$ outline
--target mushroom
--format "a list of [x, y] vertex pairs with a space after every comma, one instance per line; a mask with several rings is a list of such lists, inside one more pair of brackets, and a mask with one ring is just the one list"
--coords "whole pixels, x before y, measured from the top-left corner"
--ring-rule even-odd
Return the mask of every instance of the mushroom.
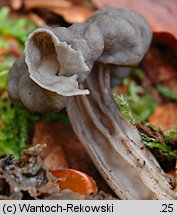
[[132, 11], [115, 8], [105, 8], [94, 13], [85, 23], [79, 24], [74, 24], [67, 28], [60, 27], [56, 28], [42, 27], [35, 30], [28, 38], [25, 45], [25, 51], [24, 56], [19, 59], [11, 69], [8, 81], [8, 88], [9, 96], [14, 103], [18, 105], [23, 106], [34, 112], [38, 112], [59, 111], [66, 106], [71, 123], [76, 134], [92, 159], [98, 169], [109, 185], [120, 199], [173, 199], [175, 195], [170, 184], [170, 180], [163, 171], [152, 154], [144, 146], [136, 129], [124, 119], [115, 103], [110, 91], [110, 73], [117, 71], [119, 66], [133, 66], [138, 64], [143, 58], [149, 47], [152, 37], [152, 33], [148, 24], [142, 16]]
[[[68, 28], [60, 27], [55, 28], [45, 27], [41, 27], [32, 32], [27, 39], [25, 46], [24, 56], [19, 59], [11, 69], [8, 82], [8, 90], [10, 97], [15, 104], [22, 104], [33, 112], [38, 112], [59, 111], [66, 106], [65, 97], [79, 95], [85, 95], [89, 94], [89, 90], [80, 88], [79, 84], [83, 82], [91, 71], [95, 62], [99, 62], [105, 64], [110, 64], [128, 66], [136, 65], [141, 61], [149, 46], [152, 35], [148, 25], [143, 17], [131, 11], [114, 8], [107, 8], [94, 13], [84, 24], [74, 24]], [[48, 103], [46, 106], [46, 99], [50, 97], [52, 92], [52, 102], [51, 109]], [[40, 92], [40, 97], [36, 98], [36, 92]], [[26, 72], [26, 78], [23, 76]], [[21, 82], [22, 76], [24, 80]], [[59, 102], [56, 104], [57, 99]]]
[[83, 87], [88, 87], [91, 93], [88, 97], [78, 96], [69, 98], [67, 104], [67, 110], [75, 132], [87, 151], [95, 165], [109, 185], [118, 196], [121, 199], [171, 199], [175, 198], [175, 195], [170, 184], [170, 180], [162, 170], [154, 157], [142, 142], [136, 128], [127, 121], [120, 113], [111, 94], [110, 85], [110, 75], [111, 65], [105, 65], [97, 63], [91, 73], [83, 84]]

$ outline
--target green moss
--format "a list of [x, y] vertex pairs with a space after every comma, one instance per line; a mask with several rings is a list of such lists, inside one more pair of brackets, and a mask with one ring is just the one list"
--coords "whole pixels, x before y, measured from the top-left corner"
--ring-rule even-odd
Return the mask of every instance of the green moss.
[[0, 10], [0, 31], [1, 35], [7, 36], [11, 36], [17, 39], [20, 43], [24, 44], [24, 43], [26, 39], [29, 34], [36, 26], [31, 20], [25, 18], [11, 19], [9, 18], [10, 10], [8, 7], [2, 7]]
[[[144, 73], [140, 70], [134, 69], [131, 74], [128, 78], [124, 79], [122, 85], [127, 86], [128, 90], [127, 94], [121, 95], [117, 94], [113, 94], [113, 95], [118, 106], [123, 116], [133, 124], [139, 123], [143, 123], [147, 125], [148, 126], [147, 120], [153, 112], [156, 105], [152, 95], [147, 90], [136, 83], [132, 78], [136, 80], [142, 80], [144, 77]], [[177, 140], [177, 127], [175, 127], [168, 131], [164, 132], [161, 131], [160, 128], [150, 125], [154, 130], [158, 132], [160, 130], [161, 132], [164, 136], [164, 140], [163, 142], [157, 139], [153, 138], [152, 138], [141, 132], [140, 133], [142, 140], [146, 147], [147, 147], [153, 151], [154, 150], [158, 150], [159, 155], [158, 153], [156, 156], [159, 161], [168, 160], [168, 161], [172, 161], [177, 159], [177, 152], [171, 149], [170, 145], [169, 144], [171, 140]]]
[[[121, 95], [114, 95], [115, 100], [123, 115], [128, 119], [134, 122], [143, 122], [147, 120], [149, 116], [153, 113], [155, 106], [155, 102], [152, 96], [147, 90], [143, 89], [139, 86], [133, 81], [129, 79], [125, 79], [124, 81], [124, 85], [128, 86], [128, 93], [125, 95], [119, 96]], [[141, 95], [138, 93], [142, 91], [142, 89], [144, 93]]]
[[[170, 147], [168, 146], [166, 142], [161, 142], [157, 139], [149, 137], [145, 134], [141, 132], [140, 133], [140, 134], [144, 144], [149, 148], [153, 150], [158, 149], [163, 156], [169, 160], [175, 160], [177, 159], [177, 155], [175, 151], [172, 151]], [[158, 159], [163, 160], [163, 157], [161, 157]]]
[[28, 135], [28, 127], [27, 112], [14, 107], [12, 105], [7, 99], [2, 100], [1, 98], [0, 103], [0, 156], [4, 155], [13, 154], [17, 157], [19, 156], [21, 149], [25, 148], [26, 146]]
[[17, 158], [18, 158], [22, 149], [26, 148], [29, 143], [29, 134], [30, 128], [34, 126], [34, 124], [38, 121], [61, 121], [67, 124], [69, 123], [69, 120], [67, 116], [63, 114], [59, 113], [37, 114], [32, 114], [29, 112], [25, 110], [23, 110], [13, 106], [9, 100], [5, 97], [0, 99], [0, 156], [11, 154], [12, 154]]
[[176, 140], [177, 142], [177, 126], [175, 127], [173, 127], [169, 130], [168, 131], [164, 131], [164, 135], [166, 142], [171, 142], [169, 141]]

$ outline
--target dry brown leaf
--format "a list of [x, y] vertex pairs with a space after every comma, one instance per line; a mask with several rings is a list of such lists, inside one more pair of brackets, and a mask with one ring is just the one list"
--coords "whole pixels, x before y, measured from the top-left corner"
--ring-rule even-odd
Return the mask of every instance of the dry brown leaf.
[[77, 0], [49, 0], [51, 1], [45, 0], [15, 0], [10, 2], [10, 5], [13, 9], [18, 10], [23, 7], [23, 8], [27, 10], [38, 9], [43, 9], [47, 11], [49, 11], [55, 14], [63, 17], [67, 22], [72, 23], [84, 22], [94, 11], [94, 7], [91, 1], [89, 0], [83, 0], [85, 1]]
[[101, 8], [109, 6], [116, 6], [122, 8], [128, 8], [136, 11], [146, 17], [153, 28], [156, 32], [165, 32], [167, 31], [173, 35], [177, 36], [177, 28], [175, 20], [175, 17], [177, 17], [177, 12], [176, 14], [177, 9], [177, 5], [175, 1], [157, 0], [153, 0], [149, 1], [145, 0], [130, 0], [132, 1], [126, 0], [92, 0], [98, 8]]
[[24, 7], [27, 9], [41, 8], [45, 9], [54, 8], [66, 8], [71, 6], [72, 4], [72, 3], [66, 0], [49, 0], [51, 1], [47, 0], [23, 0], [24, 2]]
[[[7, 54], [12, 55], [16, 57], [19, 57], [20, 56], [22, 51], [17, 40], [14, 38], [10, 36], [6, 36], [5, 39], [8, 44], [8, 47], [3, 49], [0, 49], [0, 56], [5, 55]], [[1, 58], [0, 60], [1, 62]]]
[[165, 34], [167, 33], [171, 35], [171, 40], [177, 39], [177, 27], [176, 23], [177, 15], [177, 5], [176, 1], [170, 0], [169, 1], [163, 0], [111, 0], [92, 0], [95, 5], [98, 9], [110, 6], [112, 6], [134, 10], [139, 13], [146, 17], [152, 27], [153, 31], [159, 33], [165, 33], [164, 37], [170, 37]]
[[9, 3], [14, 10], [18, 10], [22, 7], [23, 3], [23, 0], [10, 0], [10, 2]]
[[[55, 131], [57, 138], [59, 141], [59, 146], [60, 144], [63, 148], [68, 162], [69, 167], [75, 169], [88, 173], [89, 173], [91, 176], [94, 171], [97, 172], [97, 171], [91, 161], [90, 158], [78, 139], [74, 133], [71, 127], [71, 126], [63, 124], [64, 123], [59, 122], [55, 123], [50, 123], [54, 125], [53, 128]], [[89, 170], [93, 170], [93, 172], [91, 171]]]
[[47, 24], [44, 19], [41, 18], [41, 17], [34, 13], [30, 13], [28, 16], [30, 20], [31, 19], [35, 24], [36, 22], [37, 26], [42, 26], [47, 25]]
[[[44, 152], [42, 156], [46, 165], [50, 165], [51, 168], [55, 167], [54, 171], [62, 166], [64, 167], [66, 161], [69, 168], [75, 169], [83, 172], [89, 175], [94, 178], [97, 183], [99, 189], [112, 194], [112, 192], [108, 185], [105, 182], [93, 164], [90, 158], [85, 150], [74, 133], [71, 127], [60, 122], [40, 122], [36, 124], [34, 137], [33, 138], [33, 144], [40, 143], [47, 143], [48, 145]], [[58, 151], [57, 153], [54, 146], [57, 146]], [[49, 154], [54, 154], [56, 161], [51, 155]], [[66, 158], [63, 161], [62, 157]], [[51, 144], [54, 142], [56, 144]], [[64, 151], [64, 156], [62, 155]], [[60, 149], [62, 149], [61, 151], [60, 153]]]
[[17, 57], [19, 57], [21, 55], [22, 51], [20, 47], [19, 42], [14, 38], [10, 36], [8, 36], [6, 37], [6, 41], [7, 41], [9, 45], [9, 49], [8, 53]]
[[1, 59], [0, 57], [0, 62], [4, 60], [3, 59], [1, 56], [2, 55], [4, 55], [8, 53], [8, 49], [6, 47], [5, 49], [3, 48], [4, 49], [0, 48], [0, 55]]
[[43, 160], [45, 165], [50, 169], [56, 169], [60, 168], [67, 167], [67, 161], [62, 147], [60, 144], [60, 138], [57, 134], [55, 128], [56, 127], [55, 123], [43, 122], [37, 122], [35, 126], [35, 131], [32, 143], [33, 143], [33, 145], [37, 144], [41, 144], [45, 143], [48, 145], [47, 146], [44, 150], [41, 155], [42, 160]]
[[56, 177], [58, 178], [58, 182], [60, 190], [69, 189], [70, 189], [75, 192], [85, 195], [89, 195], [97, 192], [97, 187], [95, 182], [92, 177], [91, 177], [85, 173], [81, 172], [77, 170], [71, 169], [58, 169], [60, 170], [56, 170], [52, 171], [52, 174]]
[[[44, 161], [51, 164], [50, 166], [55, 167], [54, 169], [62, 168], [68, 166], [74, 169], [77, 169], [86, 172], [91, 168], [94, 172], [95, 169], [89, 157], [77, 138], [74, 133], [71, 127], [60, 122], [38, 122], [35, 126], [35, 132], [33, 138], [33, 144], [47, 143], [47, 147], [43, 152], [41, 156]], [[50, 163], [50, 158], [52, 158], [52, 160]]]
[[91, 9], [82, 7], [80, 6], [72, 6], [67, 8], [52, 8], [51, 11], [56, 14], [59, 15], [60, 15], [69, 23], [81, 23], [85, 21], [93, 12]]
[[[154, 47], [151, 47], [148, 52], [143, 61], [143, 65], [145, 69], [147, 75], [153, 84], [160, 84], [170, 89], [175, 92], [177, 92], [177, 73], [176, 69], [166, 57], [163, 52]], [[172, 58], [174, 58], [174, 56], [169, 57]]]
[[167, 104], [165, 105], [161, 105], [157, 106], [154, 112], [148, 120], [150, 123], [161, 128], [163, 130], [168, 130], [173, 126], [177, 126], [177, 106], [173, 104]]

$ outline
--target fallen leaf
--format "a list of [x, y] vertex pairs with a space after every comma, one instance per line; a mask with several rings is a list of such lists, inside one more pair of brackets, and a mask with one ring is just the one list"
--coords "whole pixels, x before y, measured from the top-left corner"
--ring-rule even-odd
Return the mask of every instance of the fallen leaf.
[[174, 177], [175, 179], [176, 174], [176, 170], [174, 169], [175, 170], [171, 170], [166, 174], [168, 174]]
[[[46, 166], [50, 167], [51, 170], [56, 170], [56, 169], [68, 167], [86, 173], [94, 178], [99, 188], [107, 193], [113, 194], [113, 193], [98, 171], [93, 164], [89, 156], [76, 136], [72, 130], [71, 126], [65, 124], [61, 122], [38, 122], [35, 127], [35, 131], [33, 139], [33, 144], [44, 143], [48, 144], [47, 147], [42, 154], [42, 157]], [[59, 149], [58, 152], [55, 149], [54, 151], [55, 147]], [[65, 164], [67, 160], [67, 165]], [[61, 151], [60, 153], [60, 149], [62, 149]]]
[[168, 130], [173, 126], [177, 126], [177, 106], [174, 104], [167, 104], [163, 105], [158, 105], [155, 110], [153, 114], [152, 114], [148, 120], [150, 123], [161, 128], [163, 130]]
[[56, 177], [58, 178], [58, 182], [60, 190], [69, 189], [70, 189], [75, 192], [77, 192], [84, 195], [89, 195], [97, 192], [97, 187], [95, 181], [88, 175], [82, 172], [72, 169], [58, 169], [60, 170], [56, 170], [52, 171], [52, 174]]
[[30, 13], [28, 16], [30, 20], [31, 19], [36, 25], [37, 23], [37, 26], [43, 26], [48, 24], [44, 21], [45, 20], [41, 18], [41, 17], [34, 13]]
[[37, 122], [35, 126], [35, 130], [32, 143], [33, 143], [33, 145], [37, 144], [41, 144], [45, 143], [48, 145], [47, 146], [41, 154], [41, 158], [44, 162], [44, 163], [48, 168], [49, 169], [54, 169], [63, 168], [68, 166], [66, 158], [62, 147], [60, 144], [60, 137], [58, 137], [58, 134], [54, 128], [55, 126], [56, 128], [55, 123], [43, 122]]
[[[177, 71], [176, 69], [169, 60], [164, 54], [163, 52], [154, 47], [151, 47], [148, 52], [143, 61], [143, 66], [145, 70], [147, 75], [153, 84], [160, 84], [170, 89], [175, 92], [177, 92]], [[172, 59], [176, 57], [174, 56], [169, 57]]]
[[22, 51], [19, 45], [19, 42], [14, 38], [10, 36], [8, 36], [5, 38], [9, 45], [8, 52], [8, 54], [10, 54], [16, 57], [19, 57], [21, 55]]
[[82, 1], [80, 0], [49, 0], [51, 1], [45, 0], [16, 0], [11, 2], [11, 7], [14, 9], [19, 10], [22, 6], [23, 5], [23, 8], [27, 10], [38, 9], [43, 9], [51, 12], [57, 15], [61, 16], [69, 23], [78, 23], [83, 22], [93, 13], [95, 9], [91, 1], [87, 0]]
[[171, 179], [172, 180], [172, 184], [175, 188], [176, 183], [177, 173], [175, 169], [168, 171], [167, 173]]
[[66, 125], [60, 122], [48, 122], [44, 123], [47, 125], [48, 124], [50, 126], [46, 126], [52, 128], [53, 133], [55, 133], [55, 138], [58, 142], [58, 145], [62, 146], [63, 150], [64, 150], [65, 156], [67, 159], [68, 166], [71, 168], [85, 172], [92, 176], [96, 174], [98, 174], [98, 172], [94, 166], [90, 158], [78, 139], [74, 133], [70, 125]]
[[19, 57], [21, 55], [22, 51], [20, 47], [19, 42], [14, 38], [10, 36], [6, 36], [5, 38], [4, 36], [4, 39], [7, 43], [7, 47], [5, 48], [0, 48], [0, 56], [2, 59], [2, 60], [0, 59], [0, 61], [4, 61], [3, 60], [2, 56], [5, 55], [13, 55], [15, 57]]
[[93, 12], [91, 9], [82, 7], [80, 6], [72, 6], [67, 8], [52, 8], [51, 11], [56, 14], [60, 15], [69, 23], [81, 23], [85, 21]]
[[9, 51], [9, 49], [8, 48], [4, 48], [2, 49], [1, 47], [0, 51], [0, 57], [2, 58], [2, 60], [0, 59], [0, 61], [3, 61], [3, 58], [1, 56], [2, 55], [4, 55], [8, 53]]
[[23, 5], [23, 0], [10, 0], [10, 2], [9, 3], [14, 10], [19, 10]]
[[114, 87], [112, 91], [113, 94], [124, 94], [122, 95], [128, 94], [128, 86], [123, 85], [119, 85], [119, 86]]
[[[84, 172], [87, 172], [91, 175], [97, 173], [98, 173], [91, 161], [90, 158], [74, 133], [71, 127], [60, 122], [38, 122], [35, 126], [35, 130], [33, 138], [33, 144], [44, 143], [48, 144], [46, 150], [45, 148], [41, 156], [44, 161], [45, 162], [49, 163], [49, 160], [50, 162], [50, 166], [49, 169], [56, 169], [60, 168], [69, 167], [68, 166], [74, 169], [80, 170]], [[54, 158], [50, 161], [49, 159], [49, 158]], [[50, 155], [52, 154], [53, 156]]]
[[177, 15], [177, 6], [176, 1], [170, 0], [171, 1], [161, 0], [132, 0], [100, 0], [92, 0], [95, 5], [98, 9], [106, 7], [114, 6], [120, 8], [131, 9], [139, 13], [145, 17], [149, 22], [154, 32], [158, 32], [167, 33], [176, 38], [177, 40], [177, 27], [176, 23]]
[[24, 4], [24, 7], [27, 9], [41, 8], [46, 9], [53, 8], [62, 7], [66, 8], [71, 6], [72, 4], [72, 3], [66, 0], [49, 0], [51, 1], [47, 0], [23, 0]]

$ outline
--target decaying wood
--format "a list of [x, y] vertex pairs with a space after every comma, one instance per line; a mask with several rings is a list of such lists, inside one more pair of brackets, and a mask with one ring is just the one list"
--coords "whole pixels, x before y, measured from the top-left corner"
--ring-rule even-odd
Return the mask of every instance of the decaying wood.
[[57, 180], [48, 170], [40, 160], [39, 155], [44, 147], [46, 145], [36, 145], [28, 149], [23, 150], [21, 159], [17, 160], [13, 160], [13, 156], [10, 155], [0, 160], [0, 195], [4, 195], [9, 197], [13, 199], [21, 199], [25, 197], [30, 198], [36, 199], [40, 196], [45, 196], [50, 195], [56, 193], [57, 184]]

